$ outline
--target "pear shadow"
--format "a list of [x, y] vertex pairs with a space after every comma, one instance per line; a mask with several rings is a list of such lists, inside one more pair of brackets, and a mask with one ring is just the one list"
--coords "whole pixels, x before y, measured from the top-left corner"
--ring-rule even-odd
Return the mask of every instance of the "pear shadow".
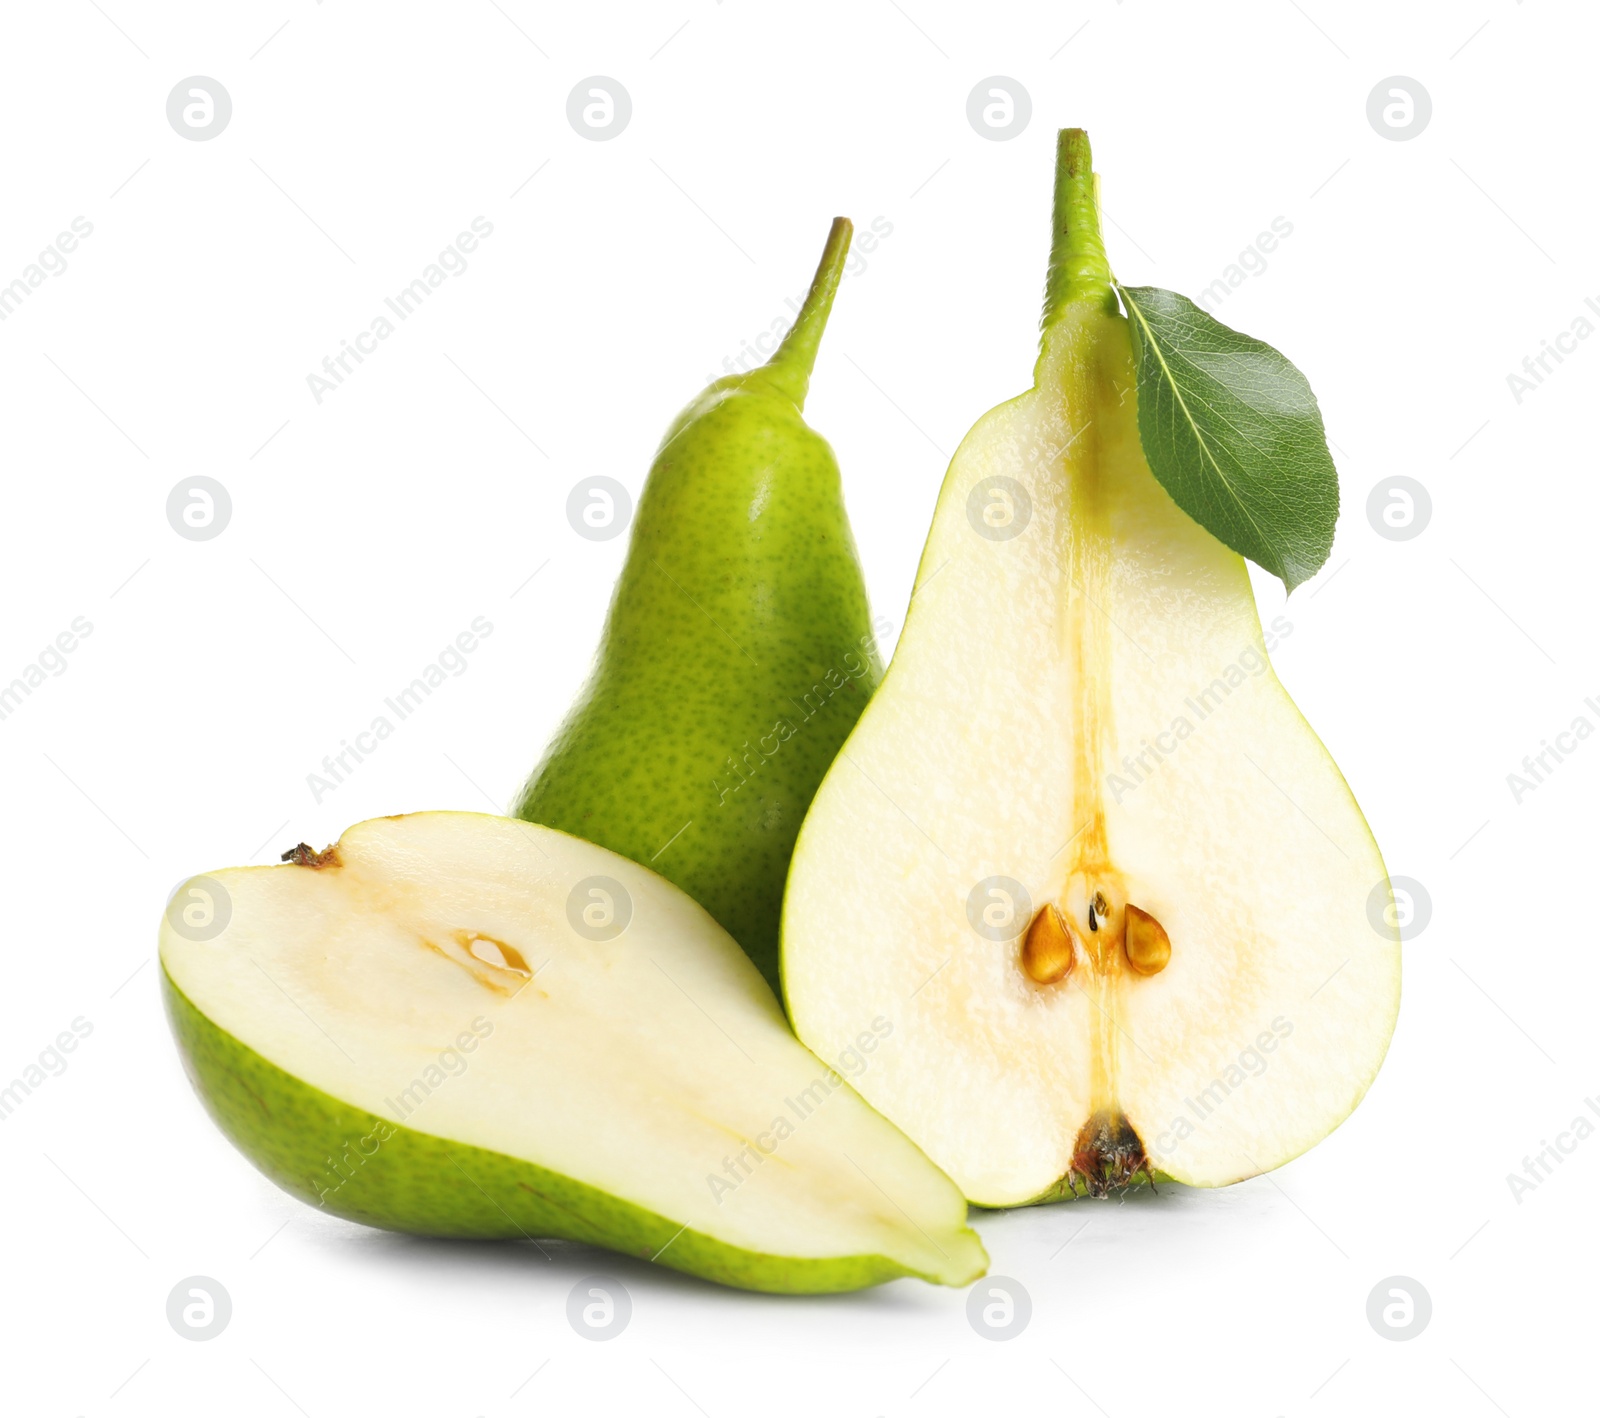
[[983, 1238], [995, 1266], [1002, 1264], [998, 1256], [1042, 1248], [1050, 1259], [1083, 1236], [1080, 1248], [1123, 1247], [1153, 1237], [1173, 1238], [1207, 1234], [1230, 1217], [1254, 1222], [1276, 1209], [1280, 1194], [1263, 1178], [1252, 1178], [1226, 1187], [1198, 1188], [1173, 1182], [1161, 1183], [1153, 1191], [1147, 1184], [1102, 1198], [1080, 1196], [1036, 1205], [1002, 1208], [971, 1207], [970, 1223]]
[[776, 1306], [847, 1307], [858, 1313], [864, 1308], [891, 1316], [926, 1311], [924, 1292], [935, 1295], [944, 1290], [910, 1276], [856, 1291], [815, 1294], [789, 1294], [741, 1289], [590, 1244], [559, 1239], [515, 1240], [481, 1240], [428, 1237], [351, 1225], [344, 1235], [324, 1232], [320, 1244], [358, 1254], [379, 1265], [430, 1278], [482, 1279], [485, 1273], [542, 1280], [562, 1291], [595, 1274], [616, 1278], [633, 1291], [684, 1299], [730, 1299], [742, 1305], [765, 1302]]
[[1007, 1215], [1064, 1213], [1070, 1211], [1090, 1215], [1107, 1206], [1130, 1206], [1142, 1210], [1176, 1210], [1195, 1200], [1215, 1193], [1210, 1189], [1190, 1187], [1171, 1181], [1154, 1185], [1142, 1184], [1114, 1190], [1103, 1196], [1086, 1195], [1066, 1196], [1046, 1202], [1009, 1206], [987, 1206], [981, 1203], [968, 1202], [974, 1221]]

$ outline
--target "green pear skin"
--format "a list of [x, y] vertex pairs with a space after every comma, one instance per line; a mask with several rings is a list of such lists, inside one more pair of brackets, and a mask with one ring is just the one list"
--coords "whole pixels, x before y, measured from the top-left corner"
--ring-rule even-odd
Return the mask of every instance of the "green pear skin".
[[837, 218], [812, 286], [791, 332], [766, 366], [714, 381], [674, 420], [660, 447], [640, 498], [629, 547], [590, 678], [528, 781], [514, 810], [517, 816], [595, 842], [658, 872], [693, 897], [733, 936], [777, 991], [779, 922], [785, 879], [796, 836], [813, 795], [882, 675], [865, 590], [832, 449], [801, 417], [810, 374], [848, 251], [851, 223]]
[[[528, 1161], [410, 1129], [351, 1106], [280, 1069], [205, 1017], [162, 970], [165, 1006], [187, 1073], [220, 1130], [278, 1186], [331, 1214], [372, 1226], [413, 1234], [475, 1239], [558, 1238], [589, 1243], [746, 1290], [800, 1294], [850, 1291], [917, 1274], [888, 1257], [873, 1255], [815, 1258], [768, 1254], [736, 1247]], [[919, 1275], [933, 1283], [959, 1283], [941, 1276]]]

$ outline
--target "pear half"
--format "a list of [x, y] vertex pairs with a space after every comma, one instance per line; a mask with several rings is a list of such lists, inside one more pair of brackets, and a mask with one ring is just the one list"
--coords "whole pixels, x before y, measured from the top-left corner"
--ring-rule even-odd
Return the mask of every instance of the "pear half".
[[1398, 1011], [1400, 950], [1392, 918], [1369, 919], [1369, 899], [1386, 900], [1387, 876], [1375, 842], [1339, 770], [1273, 674], [1244, 561], [1179, 509], [1151, 473], [1140, 446], [1133, 352], [1101, 249], [1088, 170], [1063, 173], [1051, 295], [1033, 389], [985, 415], [959, 445], [942, 488], [903, 633], [885, 680], [824, 781], [800, 833], [788, 885], [782, 938], [784, 994], [800, 1039], [826, 1056], [880, 1016], [894, 1031], [858, 1088], [956, 1180], [970, 1200], [993, 1206], [1110, 1189], [1153, 1174], [1211, 1187], [1276, 1168], [1318, 1142], [1356, 1107], [1382, 1062]]
[[[958, 1190], [900, 1133], [791, 1036], [772, 992], [732, 939], [689, 896], [628, 859], [550, 829], [483, 815], [441, 812], [366, 821], [322, 854], [299, 848], [291, 865], [220, 870], [181, 889], [161, 928], [161, 954], [169, 1013], [192, 1082], [224, 1133], [279, 1186], [338, 1216], [396, 1230], [446, 1237], [559, 1237], [593, 1243], [742, 1288], [787, 1292], [843, 1291], [906, 1275], [963, 1285], [987, 1264]], [[842, 1053], [839, 1069], [870, 1072], [887, 1022]]]

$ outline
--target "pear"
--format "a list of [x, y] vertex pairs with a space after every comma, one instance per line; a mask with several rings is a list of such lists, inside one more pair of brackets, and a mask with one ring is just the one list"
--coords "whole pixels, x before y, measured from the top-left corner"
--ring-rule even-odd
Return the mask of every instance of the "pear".
[[844, 1082], [873, 1063], [887, 1020], [827, 1067], [795, 1041], [769, 988], [728, 935], [684, 893], [623, 857], [549, 829], [479, 814], [433, 812], [362, 822], [324, 852], [298, 847], [286, 866], [227, 869], [185, 883], [162, 923], [160, 953], [168, 1012], [191, 1080], [221, 1129], [273, 1182], [330, 1213], [374, 1226], [440, 1237], [564, 1238], [592, 1243], [737, 1287], [780, 1292], [845, 1291], [904, 1275], [963, 1285], [987, 1263], [957, 1188]]
[[857, 1087], [980, 1204], [1001, 1206], [1122, 1187], [1142, 1177], [1221, 1186], [1277, 1167], [1321, 1140], [1357, 1106], [1382, 1062], [1399, 1007], [1399, 939], [1386, 905], [1387, 877], [1377, 846], [1339, 770], [1272, 672], [1244, 560], [1182, 511], [1152, 473], [1141, 444], [1134, 349], [1105, 257], [1086, 137], [1063, 134], [1045, 321], [1032, 389], [984, 415], [961, 442], [942, 487], [904, 630], [884, 682], [820, 788], [797, 843], [783, 920], [784, 993], [798, 1036], [825, 1057], [877, 1016], [894, 1022], [891, 1039]]
[[801, 821], [819, 782], [882, 675], [833, 450], [801, 417], [810, 375], [849, 247], [851, 224], [838, 218], [798, 318], [768, 364], [714, 381], [671, 423], [649, 472], [592, 674], [525, 786], [514, 815], [579, 835], [649, 866], [688, 892], [733, 935], [776, 990], [778, 929], [784, 880]]

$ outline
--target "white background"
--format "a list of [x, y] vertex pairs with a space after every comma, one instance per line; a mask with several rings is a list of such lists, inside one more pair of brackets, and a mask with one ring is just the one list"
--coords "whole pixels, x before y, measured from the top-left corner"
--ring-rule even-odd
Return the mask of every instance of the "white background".
[[[1, 1082], [81, 1015], [93, 1034], [0, 1128], [6, 1240], [1, 1385], [15, 1414], [686, 1413], [913, 1415], [973, 1412], [1536, 1415], [1587, 1403], [1600, 1138], [1517, 1202], [1505, 1178], [1600, 1093], [1593, 875], [1600, 741], [1590, 740], [1519, 805], [1505, 776], [1600, 694], [1592, 599], [1596, 340], [1518, 404], [1505, 378], [1597, 296], [1593, 18], [1576, 5], [948, 3], [590, 5], [163, 5], [113, 1], [6, 9], [4, 284], [81, 214], [94, 232], [0, 327], [6, 481], [0, 679], [8, 682], [79, 615], [94, 631], [0, 729], [9, 924], [0, 1010]], [[1118, 276], [1198, 295], [1278, 215], [1294, 233], [1216, 313], [1295, 359], [1318, 392], [1340, 468], [1344, 510], [1328, 567], [1291, 599], [1258, 576], [1262, 617], [1292, 620], [1276, 669], [1353, 784], [1393, 872], [1425, 884], [1433, 917], [1406, 950], [1405, 1002], [1387, 1065], [1360, 1111], [1314, 1152], [1274, 1174], [1215, 1194], [1183, 1191], [977, 1217], [996, 1272], [1023, 1282], [1034, 1316], [1020, 1338], [989, 1343], [967, 1324], [964, 1294], [909, 1282], [828, 1300], [751, 1297], [576, 1247], [436, 1244], [337, 1223], [271, 1187], [216, 1131], [187, 1087], [159, 1007], [153, 940], [165, 897], [188, 874], [330, 841], [355, 820], [415, 808], [503, 809], [581, 681], [626, 543], [580, 540], [563, 515], [572, 484], [600, 472], [636, 490], [670, 416], [803, 289], [835, 212], [894, 228], [840, 292], [806, 413], [836, 447], [875, 609], [898, 626], [942, 471], [968, 425], [1029, 382], [1046, 253], [1054, 129], [1070, 123], [1092, 132]], [[306, 777], [478, 615], [495, 627], [469, 665], [320, 805]], [[319, 406], [305, 380], [479, 214], [494, 233], [427, 304]], [[634, 1297], [629, 1330], [599, 1345], [568, 1328], [567, 1292], [590, 1273], [618, 1276]], [[232, 123], [211, 141], [185, 142], [166, 121], [167, 93], [187, 75], [212, 76], [232, 94]], [[163, 511], [175, 482], [203, 473], [228, 487], [233, 519], [211, 542], [176, 536]], [[228, 1288], [234, 1318], [212, 1342], [185, 1341], [166, 1322], [167, 1292], [196, 1273]], [[587, 142], [566, 121], [568, 91], [596, 73], [628, 88], [634, 117], [615, 141]], [[1412, 541], [1382, 539], [1364, 514], [1372, 487], [1402, 473], [1430, 489], [1432, 522]], [[1389, 142], [1367, 123], [1367, 94], [1392, 74], [1426, 85], [1434, 117], [1419, 138]], [[968, 125], [966, 96], [987, 75], [1015, 77], [1033, 97], [1027, 130], [995, 143]], [[1432, 1294], [1432, 1324], [1411, 1342], [1386, 1341], [1366, 1320], [1368, 1292], [1398, 1274]]]

